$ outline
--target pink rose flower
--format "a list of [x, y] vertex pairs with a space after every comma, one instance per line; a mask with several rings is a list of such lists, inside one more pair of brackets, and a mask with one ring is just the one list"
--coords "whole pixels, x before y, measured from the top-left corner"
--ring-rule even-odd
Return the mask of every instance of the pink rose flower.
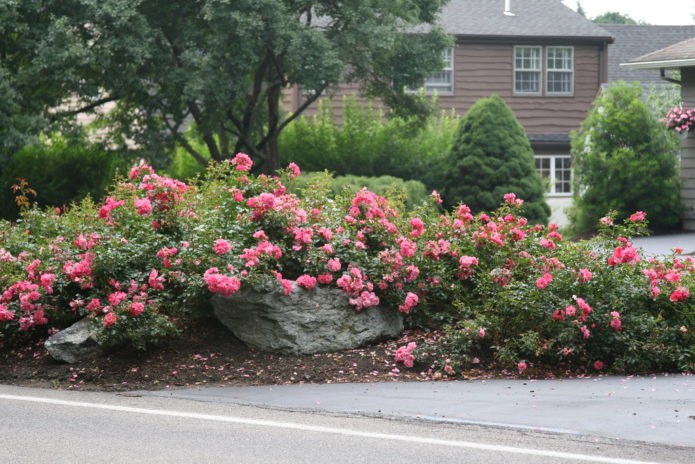
[[297, 285], [306, 289], [306, 290], [310, 290], [314, 288], [317, 284], [317, 279], [314, 277], [305, 274], [297, 278], [296, 281]]

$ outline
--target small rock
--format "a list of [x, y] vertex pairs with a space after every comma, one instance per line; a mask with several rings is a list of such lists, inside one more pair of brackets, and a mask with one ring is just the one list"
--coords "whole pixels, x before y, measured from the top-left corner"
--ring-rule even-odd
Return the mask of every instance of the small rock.
[[104, 354], [105, 350], [97, 341], [91, 328], [90, 320], [85, 318], [81, 320], [69, 327], [49, 337], [46, 341], [44, 345], [52, 357], [57, 360], [69, 363], [75, 363], [83, 360], [96, 358]]

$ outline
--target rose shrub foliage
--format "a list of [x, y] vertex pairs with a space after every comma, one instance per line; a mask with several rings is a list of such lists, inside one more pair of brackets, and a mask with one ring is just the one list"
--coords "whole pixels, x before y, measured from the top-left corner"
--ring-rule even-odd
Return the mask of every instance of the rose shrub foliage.
[[409, 365], [428, 365], [452, 375], [471, 364], [495, 359], [510, 366], [535, 364], [578, 368], [596, 366], [616, 371], [693, 370], [695, 306], [691, 292], [695, 287], [694, 258], [674, 255], [662, 261], [641, 257], [628, 238], [646, 230], [645, 214], [636, 213], [620, 226], [611, 215], [603, 218], [601, 234], [587, 242], [567, 242], [554, 226], [531, 225], [517, 214], [524, 201], [509, 193], [498, 211], [473, 215], [466, 204], [442, 213], [439, 196], [433, 191], [430, 203], [408, 211], [365, 189], [353, 195], [327, 196], [327, 187], [318, 184], [304, 188], [308, 194], [287, 193], [300, 171], [293, 163], [278, 177], [250, 175], [251, 159], [240, 153], [232, 161], [212, 165], [202, 178], [190, 184], [156, 174], [146, 163], [134, 167], [127, 178], [118, 179], [103, 202], [84, 201], [65, 210], [25, 208], [17, 223], [4, 222], [0, 230], [0, 344], [16, 344], [63, 329], [80, 318], [89, 317], [104, 343], [128, 343], [141, 348], [188, 329], [191, 318], [207, 310], [210, 294], [231, 295], [244, 285], [292, 292], [291, 280], [298, 282], [296, 292], [310, 291], [317, 286], [340, 287], [356, 310], [378, 305], [408, 314], [409, 325], [436, 330], [436, 341], [422, 346], [409, 345], [398, 352], [398, 358]]

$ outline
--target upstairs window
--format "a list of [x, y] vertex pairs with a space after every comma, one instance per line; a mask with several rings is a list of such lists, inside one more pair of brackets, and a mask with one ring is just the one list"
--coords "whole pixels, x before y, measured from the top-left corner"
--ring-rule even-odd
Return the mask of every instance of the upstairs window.
[[[442, 54], [443, 68], [439, 71], [432, 73], [425, 81], [422, 87], [427, 95], [440, 94], [453, 94], [454, 86], [454, 72], [453, 63], [454, 49], [450, 48], [444, 50]], [[408, 92], [416, 92], [418, 89], [408, 89]]]
[[546, 80], [547, 84], [546, 92], [549, 94], [563, 94], [568, 95], [573, 93], [573, 47], [550, 46], [546, 48], [546, 70], [547, 76]]
[[535, 162], [536, 170], [539, 174], [549, 185], [549, 195], [556, 196], [569, 195], [571, 192], [571, 160], [570, 155], [535, 155]]
[[542, 47], [538, 46], [514, 46], [514, 93], [521, 94], [541, 94], [541, 59]]

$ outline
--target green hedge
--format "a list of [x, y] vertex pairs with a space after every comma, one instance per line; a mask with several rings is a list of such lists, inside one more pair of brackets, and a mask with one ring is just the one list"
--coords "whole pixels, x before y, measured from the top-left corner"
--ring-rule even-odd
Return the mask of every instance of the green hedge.
[[12, 219], [18, 216], [18, 208], [15, 202], [15, 195], [12, 191], [12, 185], [17, 184], [17, 178], [26, 179], [29, 187], [37, 191], [37, 197], [28, 199], [35, 200], [40, 206], [62, 206], [81, 199], [89, 195], [95, 198], [101, 197], [117, 172], [125, 172], [128, 162], [123, 156], [82, 140], [70, 140], [56, 136], [38, 145], [28, 146], [15, 154], [0, 174], [0, 217]]
[[402, 204], [408, 209], [412, 209], [427, 200], [427, 190], [423, 182], [412, 180], [407, 181], [391, 176], [385, 176], [373, 177], [352, 175], [333, 177], [328, 173], [324, 172], [303, 173], [295, 182], [294, 191], [317, 191], [317, 185], [325, 186], [326, 190], [334, 197], [341, 194], [347, 194], [351, 196], [366, 187], [369, 191], [388, 198], [392, 203]]
[[371, 105], [365, 106], [359, 104], [354, 97], [344, 97], [343, 102], [343, 118], [342, 123], [336, 117], [330, 104], [322, 102], [317, 115], [301, 117], [289, 125], [280, 135], [279, 146], [283, 164], [295, 162], [308, 171], [327, 170], [337, 175], [351, 175], [376, 177], [385, 175], [421, 181], [431, 189], [436, 189], [445, 167], [441, 161], [449, 152], [458, 124], [458, 117], [442, 113], [429, 118], [424, 123], [399, 117], [386, 118], [382, 110]]

